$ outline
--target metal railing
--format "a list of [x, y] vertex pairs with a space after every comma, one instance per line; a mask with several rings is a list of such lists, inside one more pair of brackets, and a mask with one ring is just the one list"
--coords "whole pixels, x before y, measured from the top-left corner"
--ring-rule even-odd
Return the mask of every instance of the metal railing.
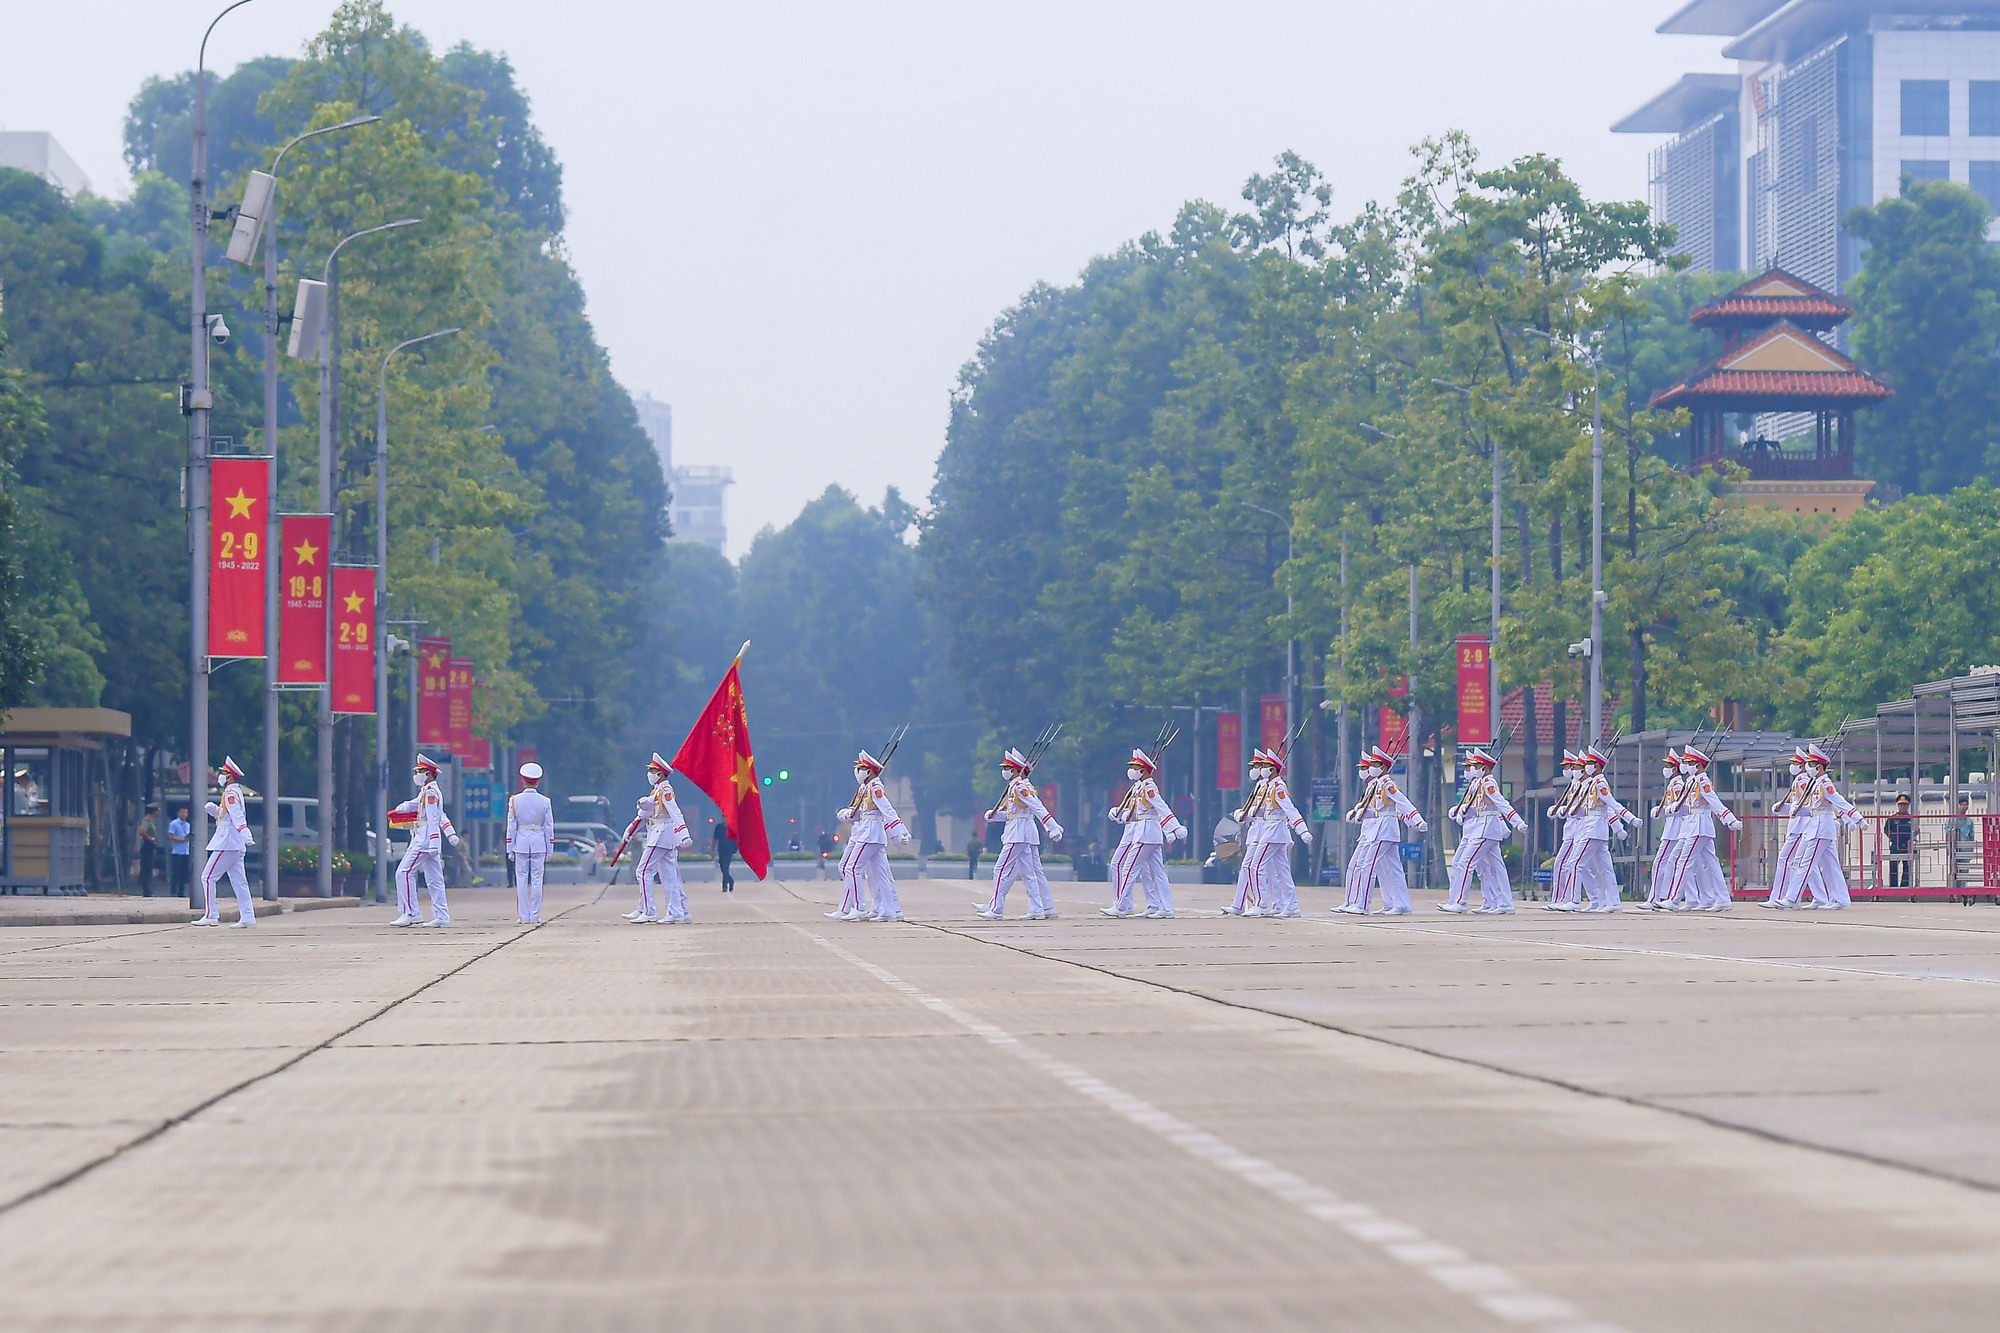
[[[1841, 830], [1838, 842], [1840, 861], [1852, 898], [1913, 898], [2000, 895], [2000, 814], [1912, 815], [1866, 815], [1862, 827]], [[1745, 815], [1741, 832], [1718, 831], [1718, 853], [1724, 859], [1734, 898], [1749, 900], [1770, 895], [1789, 820], [1785, 816]]]

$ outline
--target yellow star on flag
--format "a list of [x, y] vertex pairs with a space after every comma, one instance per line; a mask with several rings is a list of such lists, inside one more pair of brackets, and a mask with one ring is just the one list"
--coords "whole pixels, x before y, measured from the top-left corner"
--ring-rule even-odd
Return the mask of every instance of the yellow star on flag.
[[754, 756], [746, 755], [738, 755], [734, 779], [739, 801], [745, 795], [755, 790], [756, 782], [754, 767]]
[[301, 565], [312, 565], [320, 549], [312, 545], [309, 540], [303, 540], [295, 549], [295, 555]]
[[363, 599], [359, 593], [350, 593], [343, 598], [343, 604], [345, 611], [351, 614], [359, 614], [363, 608]]
[[229, 518], [251, 518], [251, 511], [256, 501], [256, 497], [249, 497], [241, 486], [234, 496], [225, 497], [225, 502], [229, 505]]

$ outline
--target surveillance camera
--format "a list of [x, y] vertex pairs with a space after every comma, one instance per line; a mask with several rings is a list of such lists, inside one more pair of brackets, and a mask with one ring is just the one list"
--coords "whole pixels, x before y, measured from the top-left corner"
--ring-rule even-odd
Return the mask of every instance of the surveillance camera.
[[1592, 642], [1588, 639], [1567, 644], [1567, 655], [1572, 658], [1589, 658], [1592, 654]]
[[219, 315], [208, 316], [209, 334], [213, 342], [218, 346], [226, 345], [230, 339], [231, 332], [223, 316]]

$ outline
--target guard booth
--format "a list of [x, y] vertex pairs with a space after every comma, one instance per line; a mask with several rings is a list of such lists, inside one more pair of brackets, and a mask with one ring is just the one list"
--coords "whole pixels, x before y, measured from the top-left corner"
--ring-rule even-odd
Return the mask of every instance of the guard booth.
[[97, 788], [91, 777], [102, 772], [107, 741], [129, 739], [132, 721], [128, 713], [104, 708], [15, 708], [0, 721], [0, 769], [4, 769], [6, 790], [0, 809], [0, 893], [12, 895], [82, 895], [86, 892], [88, 854], [93, 838]]

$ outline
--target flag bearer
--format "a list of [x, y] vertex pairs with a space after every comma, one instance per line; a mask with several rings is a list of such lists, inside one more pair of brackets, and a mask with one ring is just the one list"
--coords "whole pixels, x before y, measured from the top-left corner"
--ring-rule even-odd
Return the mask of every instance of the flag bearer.
[[[684, 886], [677, 866], [680, 849], [694, 844], [670, 783], [670, 764], [657, 752], [652, 753], [648, 766], [649, 793], [637, 803], [637, 817], [645, 823], [645, 845], [637, 867], [639, 905], [624, 918], [636, 924], [660, 922], [685, 925], [689, 920]], [[664, 900], [664, 911], [653, 890], [657, 882]]]
[[255, 843], [247, 822], [241, 785], [242, 770], [228, 757], [216, 772], [221, 801], [204, 803], [215, 828], [207, 845], [208, 855], [203, 874], [204, 914], [194, 924], [210, 926], [219, 925], [219, 906], [216, 895], [217, 880], [227, 875], [236, 897], [240, 915], [232, 928], [252, 928], [256, 924], [254, 907], [243, 865], [246, 849]]
[[1583, 750], [1582, 791], [1574, 805], [1577, 843], [1582, 849], [1576, 860], [1578, 874], [1590, 902], [1585, 912], [1603, 914], [1616, 913], [1621, 909], [1620, 892], [1608, 844], [1614, 834], [1623, 840], [1627, 824], [1637, 825], [1637, 818], [1616, 800], [1605, 772], [1609, 757], [1594, 744]]
[[419, 752], [413, 764], [413, 779], [418, 789], [417, 796], [392, 812], [392, 826], [400, 822], [410, 827], [411, 840], [397, 871], [399, 914], [392, 926], [414, 926], [420, 922], [415, 878], [421, 872], [428, 888], [431, 915], [420, 923], [427, 928], [443, 928], [451, 923], [442, 864], [442, 847], [447, 840], [455, 849], [461, 842], [446, 813], [437, 781], [439, 764]]
[[514, 865], [518, 924], [540, 924], [545, 864], [554, 842], [553, 804], [538, 788], [544, 772], [538, 763], [528, 762], [518, 768], [523, 789], [508, 799], [505, 850]]
[[1064, 831], [1047, 810], [1029, 777], [1034, 765], [1016, 749], [1008, 749], [1002, 757], [1001, 770], [1007, 788], [1000, 801], [983, 816], [989, 821], [1003, 820], [1002, 850], [994, 868], [994, 891], [988, 904], [974, 911], [984, 919], [1004, 919], [1005, 901], [1015, 878], [1021, 879], [1029, 900], [1028, 920], [1045, 920], [1057, 917], [1050, 885], [1041, 863], [1039, 836], [1045, 830], [1052, 841], [1060, 841]]
[[1144, 916], [1158, 920], [1174, 916], [1174, 904], [1164, 862], [1165, 844], [1186, 837], [1186, 831], [1161, 795], [1155, 777], [1158, 762], [1142, 749], [1134, 748], [1126, 771], [1128, 790], [1118, 806], [1108, 811], [1108, 818], [1125, 826], [1118, 846], [1114, 853], [1111, 867], [1115, 893], [1113, 906], [1099, 910], [1106, 916], [1131, 917], [1133, 883], [1142, 884], [1147, 903]]
[[836, 819], [850, 825], [849, 841], [841, 862], [843, 896], [839, 907], [827, 916], [840, 920], [902, 921], [899, 894], [888, 860], [887, 845], [892, 838], [899, 846], [909, 843], [910, 835], [889, 801], [880, 778], [884, 765], [863, 749], [855, 760], [854, 773], [858, 790], [848, 806], [837, 812]]
[[1682, 753], [1681, 773], [1685, 792], [1680, 864], [1686, 867], [1685, 873], [1675, 870], [1679, 900], [1671, 905], [1675, 911], [1727, 912], [1731, 904], [1729, 886], [1715, 850], [1715, 821], [1734, 831], [1742, 828], [1741, 821], [1720, 801], [1707, 770], [1711, 758], [1691, 744]]
[[1420, 835], [1428, 826], [1412, 803], [1402, 794], [1390, 775], [1394, 758], [1377, 745], [1363, 755], [1360, 767], [1362, 798], [1347, 813], [1348, 821], [1361, 825], [1360, 837], [1347, 865], [1345, 902], [1334, 911], [1352, 915], [1368, 915], [1374, 885], [1381, 883], [1384, 906], [1381, 914], [1408, 915], [1411, 911], [1408, 889], [1401, 862], [1401, 831], [1404, 824]]
[[1244, 857], [1241, 878], [1247, 880], [1263, 907], [1247, 909], [1243, 914], [1279, 918], [1295, 918], [1301, 915], [1290, 859], [1294, 832], [1307, 847], [1313, 842], [1310, 829], [1289, 797], [1283, 777], [1284, 759], [1274, 750], [1254, 750], [1251, 766], [1253, 797], [1237, 815], [1244, 823]]
[[1481, 894], [1480, 914], [1511, 914], [1515, 909], [1512, 889], [1501, 848], [1511, 830], [1523, 830], [1526, 826], [1506, 798], [1493, 774], [1497, 762], [1482, 749], [1472, 748], [1462, 760], [1471, 768], [1466, 795], [1452, 810], [1451, 817], [1461, 825], [1461, 837], [1451, 862], [1449, 898], [1438, 909], [1453, 914], [1465, 914], [1472, 877], [1478, 876]]

